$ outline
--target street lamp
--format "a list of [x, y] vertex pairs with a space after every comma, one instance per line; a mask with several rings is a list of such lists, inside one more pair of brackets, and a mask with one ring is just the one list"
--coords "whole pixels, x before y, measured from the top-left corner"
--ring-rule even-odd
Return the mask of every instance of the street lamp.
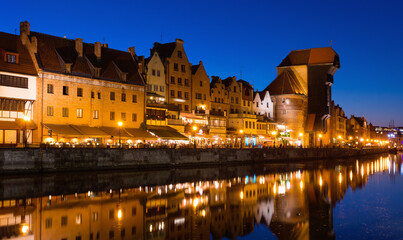
[[275, 137], [277, 134], [277, 132], [276, 131], [272, 131], [272, 133], [271, 133], [273, 137], [273, 142], [274, 140], [273, 145], [274, 149], [275, 147], [275, 139], [276, 141]]
[[320, 148], [322, 148], [322, 134], [319, 134], [320, 144]]
[[27, 129], [27, 122], [31, 121], [30, 120], [29, 116], [25, 115], [23, 119], [24, 119], [25, 126], [24, 129], [23, 134], [24, 132], [23, 140], [24, 144], [24, 148], [27, 148], [27, 135], [26, 137], [27, 133], [26, 135]]
[[123, 126], [123, 122], [121, 121], [119, 121], [118, 124], [119, 128], [118, 128], [119, 142], [119, 148], [121, 148], [121, 127]]
[[197, 129], [198, 129], [196, 125], [195, 124], [192, 128], [193, 132], [193, 137], [194, 145], [194, 149], [196, 149], [196, 141], [195, 136]]
[[239, 131], [241, 135], [241, 140], [240, 147], [242, 150], [243, 146], [243, 135], [244, 131], [242, 129]]

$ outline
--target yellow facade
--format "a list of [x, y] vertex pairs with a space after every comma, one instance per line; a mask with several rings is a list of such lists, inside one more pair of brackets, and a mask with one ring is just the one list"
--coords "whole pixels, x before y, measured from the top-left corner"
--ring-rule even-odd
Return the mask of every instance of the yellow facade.
[[202, 62], [200, 60], [199, 65], [193, 66], [192, 65], [192, 69], [195, 68], [195, 72], [193, 72], [192, 77], [192, 110], [203, 110], [207, 110], [211, 109], [210, 100], [210, 81], [209, 77], [206, 72]]

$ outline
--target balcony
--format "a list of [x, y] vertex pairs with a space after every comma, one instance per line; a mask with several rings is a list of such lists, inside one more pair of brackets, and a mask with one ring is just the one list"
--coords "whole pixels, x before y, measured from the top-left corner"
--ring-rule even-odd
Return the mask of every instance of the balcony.
[[184, 125], [184, 121], [181, 119], [167, 119], [168, 121], [167, 120], [168, 125]]
[[220, 116], [224, 117], [225, 116], [225, 112], [221, 111], [210, 110], [209, 113], [211, 115], [216, 116]]
[[229, 114], [229, 118], [245, 118], [256, 119], [256, 115], [250, 114]]

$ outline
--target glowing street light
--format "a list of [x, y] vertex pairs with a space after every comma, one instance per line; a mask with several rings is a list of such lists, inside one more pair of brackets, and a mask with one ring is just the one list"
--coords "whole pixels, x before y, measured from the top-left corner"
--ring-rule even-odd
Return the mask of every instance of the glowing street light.
[[322, 139], [323, 135], [321, 134], [318, 135], [320, 142], [320, 148], [322, 148]]
[[24, 134], [24, 139], [23, 137], [24, 143], [24, 147], [27, 148], [27, 122], [31, 121], [30, 120], [29, 116], [25, 115], [23, 119], [24, 119], [25, 127], [23, 132]]
[[274, 140], [273, 144], [274, 149], [275, 147], [275, 141], [276, 139], [275, 138], [277, 134], [277, 132], [276, 131], [272, 131], [272, 133], [271, 133], [273, 137], [273, 142]]
[[123, 125], [123, 123], [124, 122], [120, 121], [118, 123], [119, 129], [118, 127], [119, 141], [119, 148], [121, 148], [121, 128]]
[[192, 128], [193, 132], [193, 137], [194, 147], [196, 150], [196, 141], [195, 136], [196, 132], [198, 129], [196, 125], [195, 124]]
[[243, 136], [244, 130], [242, 129], [239, 131], [241, 135], [241, 140], [240, 147], [242, 150], [243, 146]]

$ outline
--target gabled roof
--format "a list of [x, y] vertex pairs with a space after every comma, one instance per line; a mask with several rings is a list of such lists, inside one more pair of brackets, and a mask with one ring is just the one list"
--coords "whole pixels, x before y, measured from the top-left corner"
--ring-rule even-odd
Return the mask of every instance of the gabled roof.
[[200, 66], [200, 64], [198, 65], [192, 65], [191, 67], [192, 75], [194, 75], [197, 71]]
[[272, 95], [295, 94], [300, 94], [307, 95], [307, 94], [293, 72], [293, 71], [287, 69], [282, 72], [269, 86], [264, 89], [264, 91], [269, 91], [269, 94]]
[[75, 48], [75, 40], [58, 37], [31, 31], [30, 35], [37, 37], [38, 46], [37, 58], [41, 68], [47, 71], [62, 73], [65, 73], [64, 64], [68, 63], [72, 64], [71, 69], [71, 75], [93, 78], [94, 77], [93, 68], [101, 68], [100, 79], [118, 82], [122, 82], [121, 77], [121, 73], [126, 73], [126, 84], [144, 85], [144, 81], [139, 72], [137, 62], [129, 52], [112, 49], [105, 46], [101, 46], [101, 58], [98, 60], [94, 53], [94, 44], [87, 43], [83, 43], [83, 57], [79, 56]]
[[220, 84], [218, 83], [222, 84], [222, 80], [217, 76], [212, 76], [211, 79], [210, 85], [210, 89], [214, 88], [216, 84]]
[[365, 118], [361, 117], [357, 117], [353, 116], [351, 117], [354, 118], [357, 123], [362, 127], [364, 127]]
[[332, 64], [337, 67], [340, 67], [338, 54], [330, 47], [325, 47], [323, 48], [317, 48], [298, 50], [294, 50], [290, 52], [286, 58], [282, 61], [278, 67], [291, 66], [300, 65], [304, 65], [327, 64]]
[[151, 54], [152, 56], [155, 51], [157, 51], [161, 59], [163, 59], [171, 57], [176, 47], [176, 42], [172, 42], [163, 44], [156, 42], [155, 42], [153, 47], [151, 50]]
[[236, 78], [234, 77], [227, 77], [226, 79], [222, 80], [222, 83], [226, 86], [224, 87], [228, 87], [233, 83], [231, 82], [236, 82]]
[[[22, 43], [20, 37], [17, 35], [10, 34], [8, 33], [0, 32], [0, 71], [10, 72], [24, 74], [33, 75], [37, 75], [37, 70], [36, 72], [35, 66], [29, 53], [26, 47]], [[14, 53], [18, 54], [19, 62], [17, 63], [8, 63], [3, 55], [1, 54], [7, 52]]]
[[240, 83], [239, 82], [243, 84], [243, 86], [245, 86], [249, 88], [253, 89], [253, 86], [248, 82], [244, 80], [241, 79], [236, 82]]

